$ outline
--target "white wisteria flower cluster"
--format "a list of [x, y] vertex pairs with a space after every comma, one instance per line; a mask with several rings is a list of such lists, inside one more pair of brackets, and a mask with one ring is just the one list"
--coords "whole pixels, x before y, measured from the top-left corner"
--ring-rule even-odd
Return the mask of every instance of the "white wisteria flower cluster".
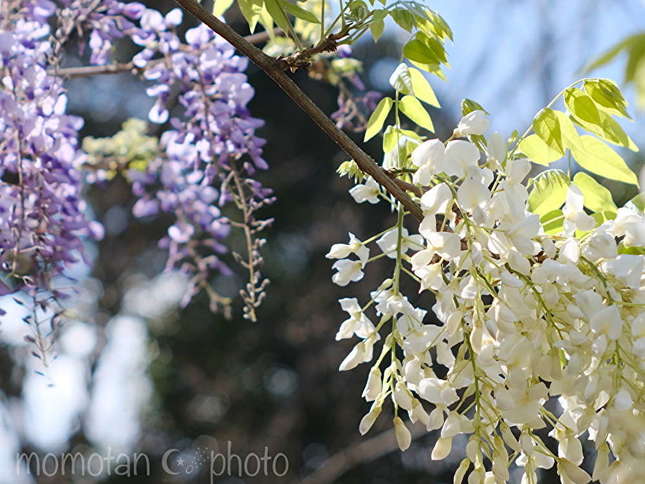
[[[449, 456], [455, 436], [467, 434], [466, 456], [455, 473], [454, 482], [483, 483], [507, 483], [511, 464], [523, 468], [522, 484], [538, 483], [539, 470], [556, 466], [563, 483], [583, 484], [595, 480], [605, 484], [641, 482], [645, 479], [645, 276], [643, 249], [645, 245], [645, 214], [634, 205], [627, 205], [610, 217], [596, 218], [585, 211], [583, 191], [570, 182], [558, 226], [546, 229], [538, 214], [529, 211], [526, 179], [532, 164], [507, 148], [505, 140], [497, 134], [483, 138], [489, 124], [485, 112], [475, 110], [464, 117], [448, 142], [432, 139], [419, 143], [402, 165], [416, 188], [424, 219], [415, 227], [398, 204], [398, 221], [391, 229], [362, 241], [351, 233], [347, 244], [335, 244], [326, 257], [335, 259], [333, 281], [341, 287], [360, 280], [369, 262], [390, 259], [394, 273], [375, 289], [367, 302], [348, 297], [338, 301], [348, 317], [341, 325], [335, 339], [355, 338], [359, 340], [340, 365], [341, 372], [365, 363], [372, 364], [362, 397], [372, 405], [358, 426], [361, 434], [367, 433], [386, 408], [392, 407], [394, 432], [401, 451], [411, 446], [410, 423], [440, 432], [430, 456], [437, 460]], [[357, 202], [393, 201], [369, 177], [349, 191]], [[420, 293], [431, 291], [435, 302], [431, 308], [415, 306], [416, 294], [402, 294], [400, 280], [405, 277], [415, 280]], [[589, 440], [595, 449], [595, 461], [583, 464], [583, 440]]]

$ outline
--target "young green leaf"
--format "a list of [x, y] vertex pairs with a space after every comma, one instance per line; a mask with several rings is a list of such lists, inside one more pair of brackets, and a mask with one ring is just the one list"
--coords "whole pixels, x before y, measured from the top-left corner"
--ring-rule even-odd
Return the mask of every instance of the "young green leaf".
[[384, 132], [383, 141], [383, 150], [385, 154], [393, 150], [396, 146], [397, 142], [397, 138], [400, 134], [398, 129], [392, 126], [388, 126]]
[[596, 69], [608, 63], [624, 50], [630, 50], [634, 47], [645, 43], [645, 32], [627, 37], [611, 48], [599, 57], [584, 69], [585, 73]]
[[556, 209], [545, 214], [540, 217], [540, 222], [546, 235], [551, 235], [558, 234], [562, 232], [564, 228], [564, 216], [562, 210]]
[[230, 8], [233, 3], [234, 0], [216, 0], [214, 1], [213, 10], [213, 15], [217, 16], [221, 16], [222, 15]]
[[606, 144], [592, 136], [584, 135], [579, 137], [579, 142], [572, 150], [572, 155], [580, 166], [595, 174], [611, 179], [631, 184], [638, 185], [638, 181], [636, 176], [629, 168], [621, 156]]
[[552, 149], [558, 152], [560, 156], [563, 156], [567, 147], [563, 137], [563, 132], [561, 126], [561, 118], [553, 109], [545, 108], [540, 111], [533, 120], [532, 127], [536, 134]]
[[418, 125], [434, 133], [434, 128], [432, 119], [419, 100], [410, 95], [406, 95], [399, 103], [399, 109], [409, 118]]
[[386, 97], [379, 102], [369, 119], [367, 124], [367, 128], [365, 134], [364, 141], [367, 141], [380, 132], [391, 109], [394, 101], [390, 98]]
[[292, 29], [291, 24], [282, 6], [281, 0], [264, 0], [264, 4], [268, 11], [271, 16], [275, 22], [283, 31], [288, 32]]
[[611, 193], [608, 189], [599, 184], [595, 179], [583, 172], [580, 172], [575, 175], [573, 182], [580, 189], [584, 196], [584, 206], [592, 211], [601, 213], [607, 211], [616, 212], [617, 208], [612, 198]]
[[374, 19], [370, 24], [370, 30], [373, 38], [375, 42], [379, 40], [381, 37], [383, 33], [385, 25], [384, 21], [381, 19]]
[[478, 110], [482, 111], [488, 115], [490, 114], [482, 105], [472, 99], [464, 98], [461, 103], [461, 113], [463, 117], [470, 113]]
[[565, 201], [570, 181], [568, 177], [563, 171], [556, 169], [553, 169], [542, 172], [533, 179], [532, 188], [528, 200], [528, 209], [532, 212], [542, 216], [561, 207]]
[[442, 64], [447, 64], [447, 58], [445, 50], [442, 43], [434, 37], [430, 37], [422, 32], [417, 32], [414, 38], [405, 44], [403, 51], [405, 57], [411, 61], [417, 66], [422, 69], [442, 77], [440, 66]]
[[591, 79], [584, 82], [584, 90], [593, 100], [597, 106], [612, 115], [625, 117], [631, 119], [627, 111], [627, 102], [624, 98], [618, 86], [612, 81], [608, 79]]
[[409, 32], [411, 32], [415, 25], [415, 19], [413, 15], [405, 9], [401, 8], [397, 8], [392, 10], [390, 14], [392, 18], [400, 27]]
[[523, 139], [518, 146], [518, 150], [526, 156], [530, 160], [535, 163], [547, 166], [551, 163], [562, 158], [563, 154], [547, 145], [539, 136], [533, 134]]
[[[249, 29], [252, 34], [255, 30], [257, 24], [261, 17], [261, 13], [263, 9], [263, 4], [261, 0], [238, 0], [238, 5], [241, 11], [249, 26]], [[272, 27], [271, 29], [266, 29], [273, 31]]]
[[435, 107], [439, 108], [440, 104], [429, 82], [421, 71], [415, 68], [409, 68], [410, 77], [414, 94], [417, 98]]
[[611, 143], [631, 149], [633, 151], [638, 151], [638, 148], [617, 122], [608, 114], [599, 108], [590, 96], [578, 88], [570, 88], [565, 91], [565, 102], [575, 122], [585, 129]]
[[320, 23], [319, 19], [312, 13], [300, 7], [296, 4], [285, 0], [278, 0], [282, 6], [285, 11], [289, 13], [295, 17], [308, 22], [318, 24]]

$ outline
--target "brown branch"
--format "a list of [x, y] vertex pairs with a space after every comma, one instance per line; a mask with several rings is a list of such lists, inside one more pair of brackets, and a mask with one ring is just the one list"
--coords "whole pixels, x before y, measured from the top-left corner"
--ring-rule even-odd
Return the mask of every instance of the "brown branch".
[[386, 174], [384, 170], [345, 133], [337, 128], [334, 124], [282, 69], [282, 64], [274, 58], [267, 55], [248, 41], [229, 26], [204, 9], [194, 0], [176, 0], [178, 4], [188, 11], [230, 43], [242, 54], [247, 57], [270, 77], [320, 128], [331, 139], [349, 156], [354, 160], [362, 171], [371, 176], [405, 207], [409, 212], [419, 220], [423, 218], [421, 209], [399, 185]]
[[[141, 73], [143, 69], [130, 62], [128, 63], [118, 63], [105, 65], [91, 66], [85, 66], [61, 68], [52, 69], [50, 74], [70, 79], [98, 75], [118, 74], [128, 72], [135, 74]], [[266, 42], [270, 38], [269, 33], [265, 31], [244, 37], [245, 41], [254, 44], [258, 44]], [[156, 64], [164, 59], [157, 59], [148, 63], [147, 67]], [[275, 35], [283, 35], [282, 29], [275, 29]]]
[[392, 179], [396, 182], [398, 186], [404, 190], [413, 192], [417, 196], [421, 197], [425, 192], [422, 188], [410, 183], [406, 182], [403, 180], [397, 178], [395, 173], [386, 169], [385, 173]]
[[[398, 445], [396, 441], [393, 428], [379, 434], [374, 437], [359, 442], [333, 455], [322, 463], [320, 467], [311, 474], [301, 481], [301, 484], [326, 484], [334, 482], [345, 473], [358, 465], [373, 461], [398, 449]], [[412, 439], [414, 440], [427, 433], [427, 430], [422, 426], [416, 425], [411, 429]]]
[[282, 64], [284, 68], [294, 72], [299, 68], [309, 66], [311, 63], [311, 58], [315, 55], [320, 53], [333, 52], [337, 49], [338, 42], [348, 35], [351, 27], [348, 23], [341, 31], [335, 34], [330, 34], [316, 45], [294, 53], [288, 56], [279, 58], [278, 61]]

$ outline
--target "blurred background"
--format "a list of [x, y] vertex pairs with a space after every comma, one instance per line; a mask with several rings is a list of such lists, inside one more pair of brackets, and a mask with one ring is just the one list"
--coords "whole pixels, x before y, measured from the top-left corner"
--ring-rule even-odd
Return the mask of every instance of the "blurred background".
[[[60, 355], [45, 378], [32, 371], [18, 305], [3, 319], [0, 332], [0, 483], [135, 482], [145, 483], [211, 482], [205, 452], [285, 456], [277, 469], [285, 476], [217, 477], [213, 482], [402, 483], [449, 483], [464, 451], [456, 439], [451, 457], [439, 463], [429, 459], [437, 434], [421, 432], [404, 455], [395, 449], [390, 420], [385, 413], [366, 437], [358, 435], [358, 422], [369, 406], [360, 398], [368, 367], [341, 374], [336, 369], [351, 347], [351, 342], [335, 343], [333, 338], [344, 315], [336, 300], [354, 295], [363, 301], [391, 268], [386, 264], [373, 264], [363, 281], [343, 289], [331, 284], [331, 263], [323, 257], [332, 243], [346, 241], [348, 230], [363, 238], [391, 226], [392, 218], [386, 207], [355, 205], [347, 192], [351, 185], [334, 172], [345, 156], [253, 65], [247, 72], [257, 94], [251, 104], [252, 115], [267, 121], [259, 134], [266, 139], [265, 157], [272, 167], [260, 179], [277, 193], [278, 200], [260, 215], [276, 219], [267, 233], [264, 272], [272, 281], [257, 324], [242, 319], [239, 304], [230, 321], [209, 312], [206, 298], [197, 297], [185, 310], [177, 307], [184, 280], [173, 274], [159, 275], [164, 265], [164, 252], [155, 244], [169, 224], [163, 219], [143, 223], [131, 217], [131, 188], [119, 177], [87, 194], [97, 218], [106, 225], [106, 238], [90, 249], [92, 265], [78, 268], [81, 295], [78, 320], [67, 323], [60, 340]], [[491, 113], [494, 129], [506, 134], [527, 128], [534, 114], [561, 89], [582, 75], [582, 67], [627, 35], [645, 30], [645, 3], [641, 0], [460, 0], [435, 0], [428, 4], [444, 16], [455, 32], [455, 42], [449, 46], [448, 81], [432, 81], [444, 109], [432, 112], [439, 137], [446, 137], [459, 119], [459, 101], [466, 96], [479, 102]], [[128, 74], [69, 80], [70, 110], [86, 118], [85, 135], [112, 136], [129, 117], [146, 118], [151, 104], [142, 82]], [[21, 452], [58, 455], [62, 452], [123, 454], [121, 474], [105, 466], [95, 477], [60, 475], [30, 477], [15, 457]], [[391, 26], [376, 46], [369, 40], [355, 47], [355, 56], [365, 61], [363, 78], [369, 88], [387, 92], [389, 75], [398, 62], [403, 33]], [[302, 87], [328, 114], [336, 110], [336, 91], [301, 72], [295, 76]], [[623, 125], [639, 146], [645, 146], [645, 112], [637, 110], [632, 87], [625, 88], [634, 120]], [[620, 58], [592, 75], [621, 80], [626, 59]], [[607, 183], [619, 204], [635, 194], [624, 185]], [[243, 34], [246, 27], [234, 9], [226, 17]], [[642, 164], [642, 154], [623, 153], [637, 171]], [[170, 0], [146, 2], [164, 12], [175, 6]], [[222, 291], [234, 294], [239, 280], [220, 283]], [[124, 43], [117, 57], [128, 60], [132, 47]], [[550, 470], [541, 475], [541, 483], [557, 482]], [[367, 147], [376, 157], [380, 141], [372, 141]], [[186, 16], [184, 26], [196, 24]]]

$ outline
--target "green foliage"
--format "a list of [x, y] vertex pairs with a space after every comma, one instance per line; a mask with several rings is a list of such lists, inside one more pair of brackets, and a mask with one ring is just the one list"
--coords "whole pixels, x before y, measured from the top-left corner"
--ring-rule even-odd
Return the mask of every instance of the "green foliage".
[[467, 98], [464, 98], [461, 103], [461, 111], [462, 117], [474, 111], [479, 110], [483, 111], [484, 113], [489, 114], [482, 105], [475, 101]]
[[535, 163], [543, 165], [548, 165], [553, 162], [559, 160], [563, 155], [562, 153], [550, 146], [537, 135], [535, 133], [524, 138], [519, 144], [518, 149], [522, 153], [528, 158]]
[[338, 175], [342, 177], [346, 176], [357, 182], [361, 181], [366, 177], [354, 160], [348, 160], [342, 163], [341, 163], [337, 170]]
[[418, 99], [435, 107], [440, 107], [440, 104], [432, 87], [421, 71], [411, 67], [409, 70], [411, 80], [412, 88], [411, 94], [415, 95]]
[[631, 184], [638, 185], [638, 181], [636, 176], [629, 168], [621, 156], [606, 144], [599, 140], [591, 136], [583, 135], [572, 151], [572, 154], [580, 166], [595, 174], [611, 179]]
[[539, 215], [544, 216], [560, 208], [565, 202], [570, 181], [568, 176], [562, 171], [557, 169], [543, 171], [532, 180], [532, 188], [528, 200], [528, 207], [530, 211]]
[[[586, 79], [575, 83], [564, 90], [544, 109], [539, 112], [534, 119], [531, 127], [535, 134], [528, 135], [528, 131], [520, 140], [517, 149], [535, 163], [548, 165], [562, 158], [568, 151], [579, 165], [592, 173], [614, 180], [637, 185], [637, 177], [629, 168], [621, 156], [602, 140], [637, 152], [636, 145], [612, 116], [628, 117], [627, 110], [627, 103], [615, 83], [605, 79]], [[567, 113], [550, 107], [563, 95]], [[585, 130], [594, 135], [580, 135], [576, 126]], [[582, 83], [583, 90], [575, 86]]]
[[573, 121], [583, 128], [601, 138], [613, 144], [625, 147], [635, 151], [639, 151], [635, 144], [616, 121], [606, 112], [598, 106], [592, 97], [578, 88], [570, 88], [565, 91], [564, 96], [565, 102], [571, 114]]
[[585, 173], [581, 172], [576, 174], [572, 182], [580, 189], [584, 196], [584, 206], [594, 212], [602, 213], [607, 211], [616, 212], [617, 208], [608, 189], [599, 184], [595, 179]]
[[417, 98], [411, 95], [406, 95], [399, 102], [399, 108], [401, 112], [419, 126], [424, 128], [432, 132], [434, 131], [434, 126], [431, 117]]
[[224, 14], [232, 5], [234, 0], [215, 0], [213, 6], [213, 15], [218, 16], [220, 16]]
[[367, 127], [363, 141], [367, 141], [380, 132], [391, 109], [393, 105], [393, 99], [386, 97], [381, 100], [368, 120]]
[[308, 22], [318, 24], [321, 22], [314, 14], [309, 11], [302, 8], [296, 4], [283, 0], [278, 0], [279, 4], [283, 7], [284, 10], [295, 17]]
[[620, 54], [627, 53], [627, 60], [624, 72], [624, 84], [633, 84], [637, 90], [639, 103], [642, 108], [645, 108], [645, 33], [639, 33], [639, 34], [628, 36], [603, 54], [586, 67], [585, 71], [590, 72], [610, 62]]

